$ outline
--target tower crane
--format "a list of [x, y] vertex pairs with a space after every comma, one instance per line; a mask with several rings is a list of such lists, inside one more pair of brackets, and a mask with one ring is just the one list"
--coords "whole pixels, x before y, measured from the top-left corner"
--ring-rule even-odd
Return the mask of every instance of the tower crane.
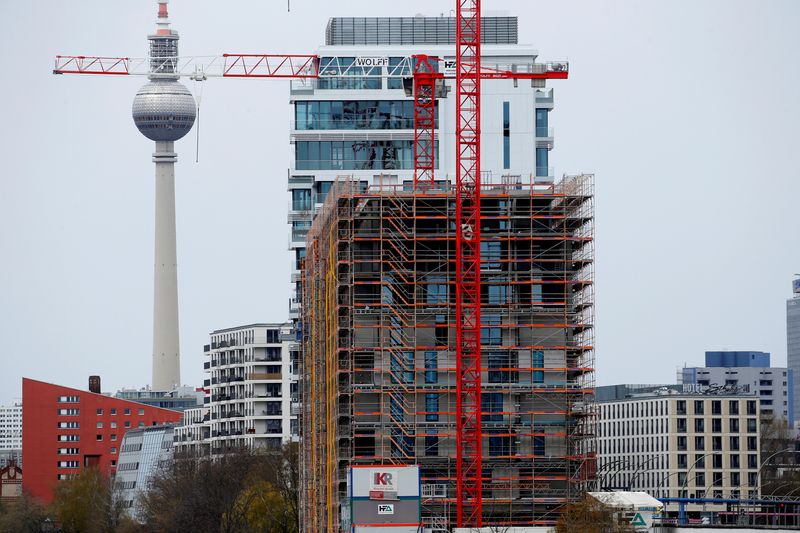
[[[481, 323], [480, 314], [481, 272], [480, 235], [481, 171], [480, 152], [481, 80], [511, 79], [516, 80], [567, 79], [569, 70], [568, 62], [531, 63], [500, 66], [481, 65], [481, 0], [456, 0], [456, 38], [455, 61], [423, 54], [413, 55], [392, 66], [367, 62], [340, 64], [336, 58], [321, 58], [315, 54], [224, 54], [220, 56], [180, 57], [175, 54], [153, 52], [149, 58], [56, 55], [53, 74], [115, 75], [152, 76], [154, 72], [168, 72], [170, 80], [185, 77], [199, 82], [212, 78], [241, 78], [316, 79], [334, 77], [380, 77], [413, 79], [414, 117], [414, 193], [421, 193], [435, 186], [435, 105], [444, 79], [456, 79], [456, 182], [455, 186], [456, 276], [456, 363], [457, 385], [456, 414], [456, 497], [458, 527], [481, 527], [483, 486], [481, 408]], [[159, 5], [159, 23], [166, 22], [168, 0], [157, 0]]]

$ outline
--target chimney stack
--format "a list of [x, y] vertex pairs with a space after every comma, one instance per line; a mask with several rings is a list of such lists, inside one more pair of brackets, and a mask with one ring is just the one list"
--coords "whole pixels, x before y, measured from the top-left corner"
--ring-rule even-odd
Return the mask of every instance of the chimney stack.
[[89, 376], [89, 392], [95, 393], [97, 394], [101, 394], [101, 380], [100, 376], [96, 375], [91, 375], [93, 376]]

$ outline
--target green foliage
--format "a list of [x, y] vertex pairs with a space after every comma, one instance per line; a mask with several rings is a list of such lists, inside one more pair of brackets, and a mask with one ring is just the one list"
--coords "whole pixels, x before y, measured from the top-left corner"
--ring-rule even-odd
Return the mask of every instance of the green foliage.
[[110, 482], [108, 478], [96, 468], [85, 468], [76, 475], [59, 483], [55, 489], [52, 509], [64, 533], [105, 533], [114, 531], [120, 514], [113, 502]]

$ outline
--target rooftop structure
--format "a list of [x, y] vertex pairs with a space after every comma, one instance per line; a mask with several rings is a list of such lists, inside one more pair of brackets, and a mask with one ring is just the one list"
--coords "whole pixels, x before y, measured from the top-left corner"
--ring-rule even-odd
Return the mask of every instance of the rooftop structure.
[[794, 388], [793, 384], [794, 378], [792, 370], [784, 367], [770, 367], [770, 354], [765, 352], [739, 351], [712, 351], [705, 354], [706, 367], [686, 367], [678, 370], [678, 382], [687, 385], [696, 385], [698, 391], [721, 386], [737, 387], [759, 397], [761, 416], [781, 418], [791, 424], [794, 419], [793, 402]]
[[122, 389], [116, 392], [114, 397], [138, 402], [156, 407], [178, 411], [183, 411], [187, 409], [194, 408], [202, 405], [205, 395], [204, 390], [186, 386], [180, 386], [169, 391], [153, 390], [149, 388], [137, 389]]
[[[303, 427], [302, 452], [303, 520], [306, 531], [335, 531], [348, 526], [347, 468], [360, 465], [419, 465], [422, 487], [424, 527], [443, 532], [453, 525], [457, 458], [455, 405], [458, 388], [455, 355], [453, 188], [444, 182], [423, 194], [399, 185], [362, 186], [358, 180], [342, 180], [330, 193], [309, 234], [303, 284]], [[558, 184], [486, 183], [482, 197], [482, 259], [481, 266], [482, 374], [481, 407], [484, 523], [500, 526], [525, 526], [555, 523], [564, 504], [577, 497], [593, 474], [593, 434], [589, 407], [593, 394], [593, 176], [567, 177]]]

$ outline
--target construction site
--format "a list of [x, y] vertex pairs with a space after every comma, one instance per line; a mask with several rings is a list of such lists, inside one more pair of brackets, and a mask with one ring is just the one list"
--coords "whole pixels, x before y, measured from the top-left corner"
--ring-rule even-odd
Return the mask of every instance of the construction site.
[[[579, 497], [595, 474], [593, 418], [593, 175], [577, 175], [553, 184], [521, 183], [515, 178], [480, 184], [479, 359], [477, 417], [470, 449], [458, 435], [469, 423], [458, 359], [460, 311], [456, 296], [457, 272], [456, 189], [446, 182], [424, 190], [379, 183], [366, 187], [346, 177], [338, 180], [310, 230], [303, 282], [303, 364], [301, 518], [306, 531], [350, 531], [348, 472], [355, 467], [369, 465], [418, 465], [421, 485], [421, 526], [427, 531], [451, 531], [463, 513], [477, 525], [522, 526], [554, 525], [565, 504]], [[468, 475], [467, 460], [478, 468]], [[470, 495], [462, 484], [479, 489]]]

